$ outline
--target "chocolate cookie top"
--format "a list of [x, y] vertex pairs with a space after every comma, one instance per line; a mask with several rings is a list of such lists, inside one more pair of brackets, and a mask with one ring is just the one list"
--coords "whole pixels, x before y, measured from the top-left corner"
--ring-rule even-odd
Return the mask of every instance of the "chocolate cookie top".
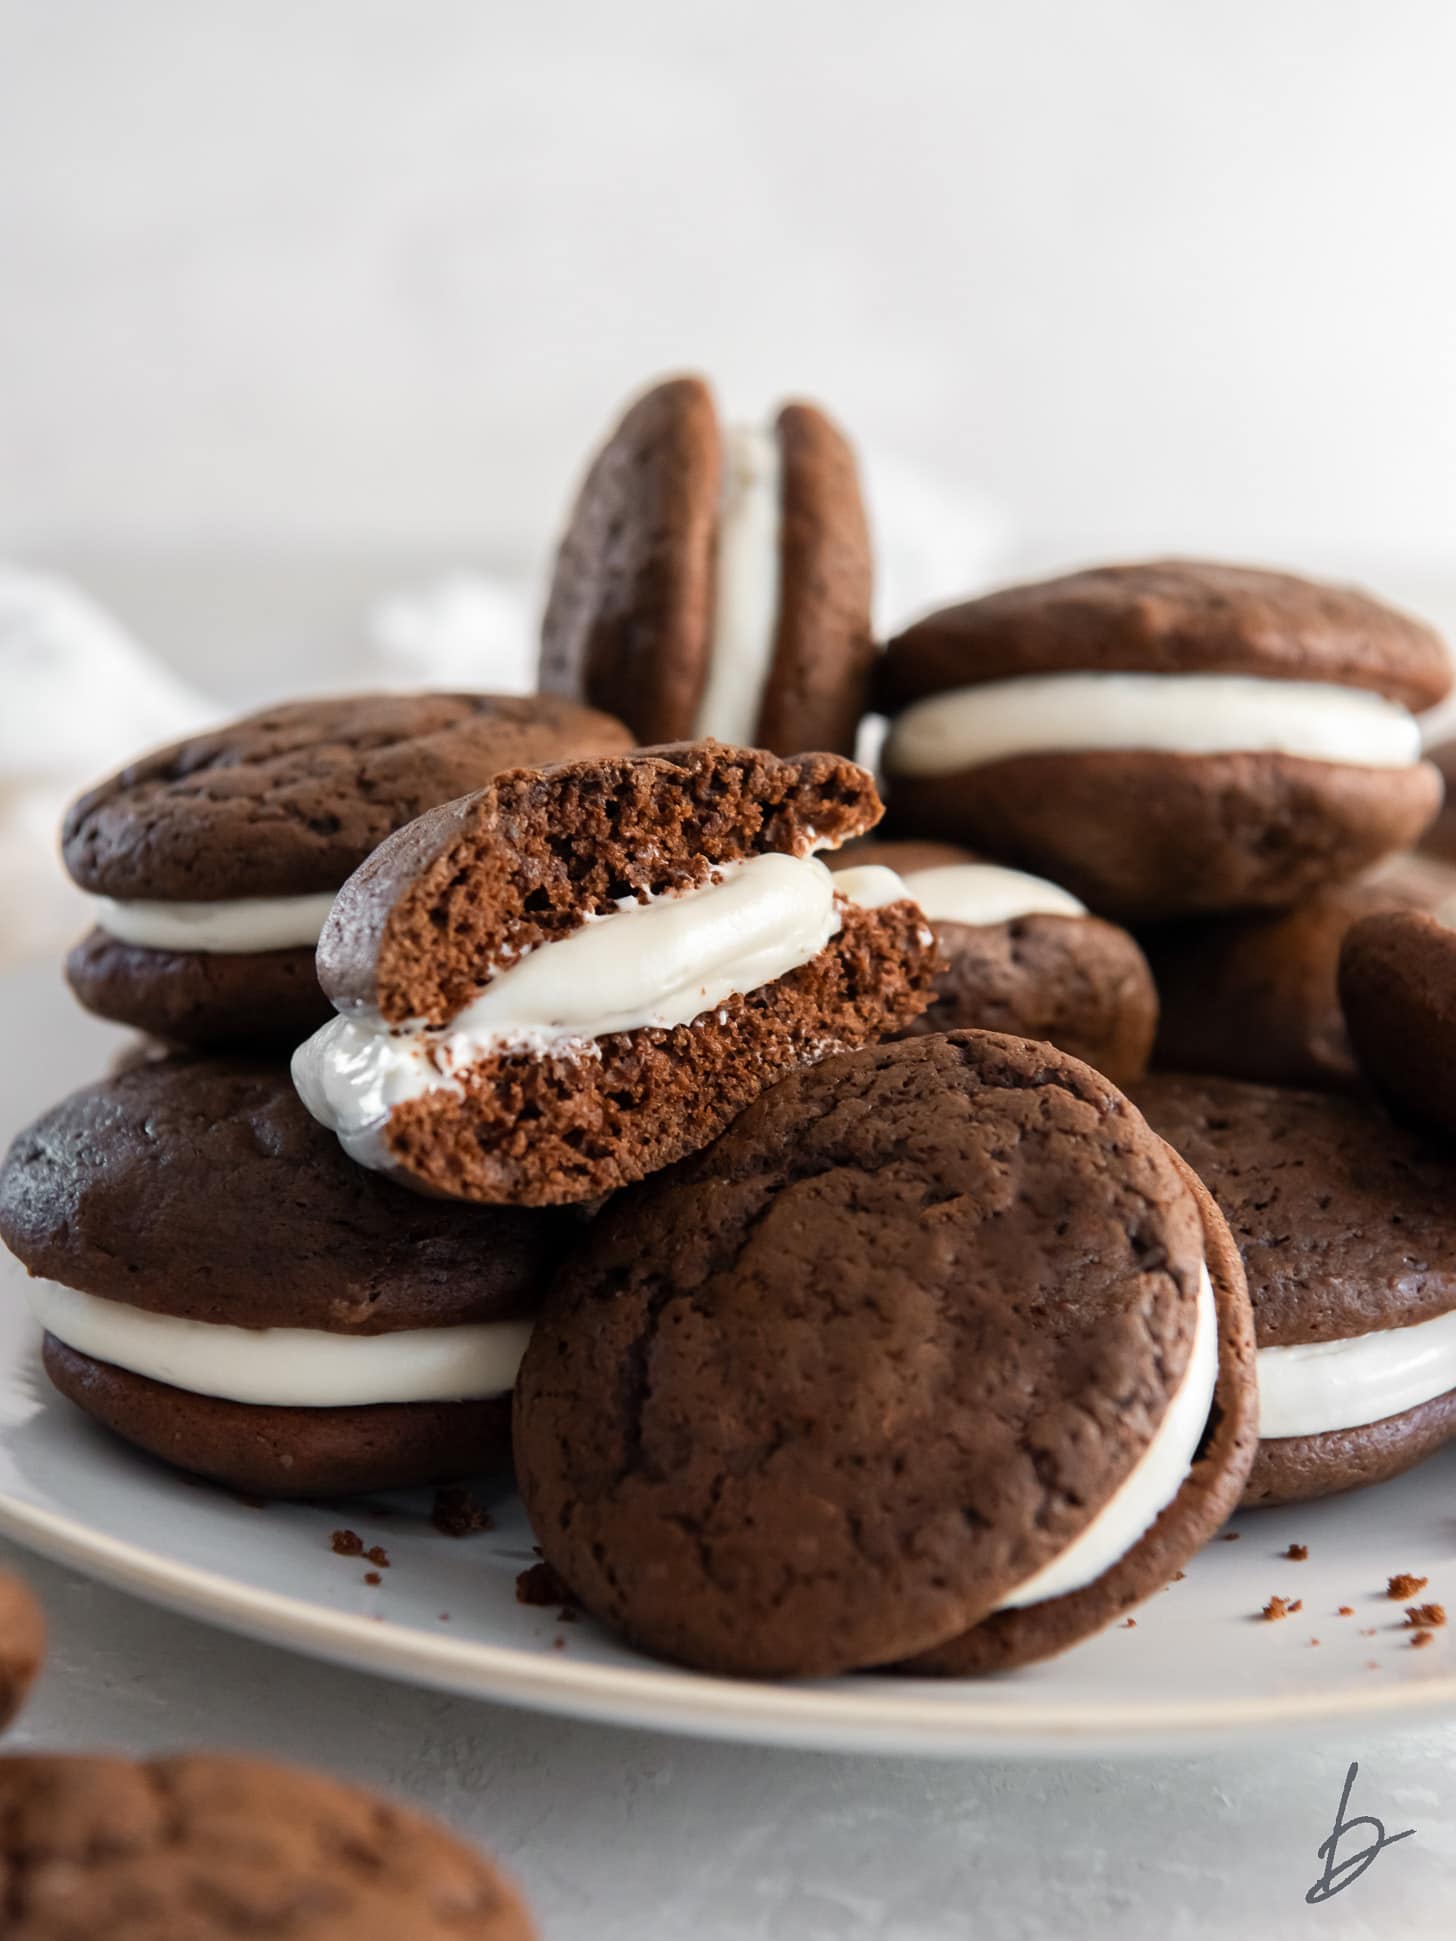
[[83, 890], [118, 898], [196, 901], [319, 893], [335, 889], [387, 835], [434, 806], [479, 788], [500, 770], [569, 757], [620, 752], [633, 738], [618, 721], [561, 699], [473, 694], [375, 694], [282, 704], [144, 757], [77, 800], [65, 818], [62, 837], [65, 866]]
[[1427, 1320], [1456, 1307], [1456, 1158], [1390, 1122], [1377, 1107], [1361, 1099], [1212, 1078], [1154, 1075], [1131, 1088], [1131, 1096], [1153, 1126], [1188, 1161], [1212, 1192], [1241, 1250], [1261, 1347], [1338, 1339]]
[[68, 1941], [85, 1934], [120, 1941], [235, 1941], [266, 1935], [276, 1941], [530, 1941], [534, 1930], [517, 1896], [492, 1865], [437, 1824], [407, 1809], [322, 1776], [245, 1758], [197, 1754], [136, 1762], [110, 1757], [16, 1756], [0, 1758], [0, 1899], [7, 1941]]
[[4, 1728], [20, 1709], [40, 1668], [44, 1656], [45, 1626], [39, 1606], [25, 1584], [11, 1576], [0, 1573], [0, 1728]]
[[74, 1093], [16, 1138], [0, 1171], [0, 1237], [33, 1274], [140, 1308], [202, 1321], [254, 1327], [300, 1327], [363, 1335], [508, 1318], [531, 1313], [574, 1227], [571, 1215], [500, 1207], [482, 1210], [421, 1198], [352, 1163], [298, 1100], [285, 1070], [235, 1059], [183, 1056], [141, 1065]]
[[882, 839], [872, 836], [848, 844], [828, 859], [832, 870], [873, 866], [882, 866], [892, 869], [903, 877], [918, 871], [951, 866], [977, 864], [985, 859], [970, 850], [950, 843], [909, 839]]
[[1191, 1350], [1204, 1246], [1202, 1212], [1173, 1157], [1106, 1080], [1048, 1047], [985, 1033], [961, 1032], [845, 1053], [781, 1081], [701, 1154], [612, 1202], [558, 1281], [526, 1355], [515, 1394], [518, 1481], [545, 1556], [590, 1608], [652, 1650], [718, 1671], [815, 1675], [886, 1661], [940, 1644], [975, 1622], [1075, 1539], [1134, 1466], [1159, 1424]]
[[1451, 673], [1445, 646], [1432, 628], [1352, 587], [1328, 585], [1281, 573], [1209, 562], [1171, 560], [1091, 569], [1043, 582], [1014, 586], [929, 616], [891, 641], [881, 666], [881, 703], [889, 712], [941, 691], [1010, 678], [1071, 672], [1221, 673], [1328, 682], [1376, 691], [1416, 711], [1432, 705], [1450, 689]]
[[[539, 676], [544, 692], [580, 697], [620, 715], [647, 745], [729, 731], [699, 717], [715, 647], [720, 525], [725, 495], [726, 443], [711, 390], [700, 376], [684, 376], [656, 385], [633, 403], [586, 473], [561, 541], [542, 628]], [[786, 753], [813, 747], [852, 753], [874, 656], [870, 622], [871, 550], [852, 447], [831, 420], [812, 404], [793, 402], [782, 407], [771, 429], [779, 466], [777, 614], [753, 741]]]
[[373, 1008], [392, 1024], [417, 1019], [442, 1026], [499, 970], [529, 950], [580, 929], [590, 917], [612, 913], [625, 898], [643, 899], [703, 885], [715, 868], [767, 850], [804, 854], [817, 843], [842, 841], [877, 822], [882, 809], [869, 773], [843, 758], [816, 754], [787, 759], [706, 741], [505, 774], [477, 794], [431, 812], [382, 845], [341, 890], [319, 941], [319, 981], [338, 1009]]

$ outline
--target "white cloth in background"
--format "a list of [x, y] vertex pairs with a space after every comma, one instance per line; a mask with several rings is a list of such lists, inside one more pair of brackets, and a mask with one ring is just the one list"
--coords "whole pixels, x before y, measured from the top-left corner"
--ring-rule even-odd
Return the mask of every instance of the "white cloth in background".
[[188, 734], [218, 717], [217, 706], [179, 680], [79, 589], [58, 578], [0, 561], [0, 886], [6, 918], [0, 929], [0, 964], [67, 945], [85, 924], [85, 902], [66, 876], [59, 860], [57, 834], [64, 808], [80, 790], [144, 750]]

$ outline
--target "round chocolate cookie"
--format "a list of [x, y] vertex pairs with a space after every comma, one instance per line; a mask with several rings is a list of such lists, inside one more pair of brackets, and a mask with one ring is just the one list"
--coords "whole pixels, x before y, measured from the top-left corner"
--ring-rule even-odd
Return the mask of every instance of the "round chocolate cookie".
[[67, 978], [87, 1009], [171, 1041], [196, 1046], [291, 1046], [329, 1015], [312, 962], [317, 938], [335, 890], [385, 837], [424, 811], [480, 787], [499, 771], [539, 761], [622, 751], [632, 739], [620, 722], [558, 699], [465, 694], [347, 696], [279, 705], [145, 757], [81, 797], [67, 813], [62, 836], [64, 862], [78, 886], [99, 898], [96, 926], [69, 955]]
[[1220, 1523], [1240, 1492], [1254, 1446], [1252, 1332], [1241, 1278], [1216, 1214], [1181, 1165], [1105, 1078], [1050, 1048], [994, 1034], [959, 1032], [864, 1048], [792, 1075], [759, 1099], [711, 1148], [609, 1205], [557, 1281], [520, 1373], [515, 1428], [518, 1483], [545, 1558], [592, 1612], [647, 1650], [716, 1672], [780, 1676], [832, 1674], [944, 1649], [965, 1669], [984, 1662], [965, 1634], [989, 1621], [998, 1631], [987, 1658], [1004, 1667], [1062, 1649], [1160, 1586]]
[[231, 1941], [267, 1936], [272, 1941], [530, 1941], [535, 1930], [518, 1896], [494, 1865], [439, 1824], [402, 1806], [313, 1772], [242, 1757], [200, 1753], [134, 1762], [120, 1757], [31, 1755], [0, 1757], [0, 1898], [6, 1941], [185, 1941]]
[[535, 1307], [576, 1226], [571, 1217], [504, 1208], [481, 1212], [418, 1198], [355, 1166], [306, 1112], [281, 1069], [194, 1054], [142, 1064], [74, 1094], [17, 1137], [0, 1171], [0, 1237], [35, 1277], [31, 1298], [45, 1335], [45, 1367], [58, 1389], [117, 1434], [171, 1463], [236, 1488], [265, 1495], [331, 1494], [465, 1477], [502, 1466], [509, 1458], [510, 1391]]
[[1409, 1468], [1456, 1433], [1456, 1157], [1389, 1121], [1379, 1107], [1356, 1097], [1253, 1085], [1226, 1079], [1154, 1075], [1133, 1088], [1133, 1097], [1151, 1123], [1199, 1174], [1220, 1206], [1242, 1254], [1257, 1331], [1261, 1441], [1244, 1500], [1255, 1505], [1327, 1495], [1381, 1480]]
[[820, 754], [789, 759], [705, 741], [508, 774], [485, 791], [430, 813], [382, 845], [339, 894], [319, 944], [319, 979], [341, 1014], [294, 1053], [293, 1074], [303, 1099], [355, 1159], [430, 1192], [484, 1203], [557, 1204], [590, 1202], [707, 1144], [751, 1099], [791, 1068], [904, 1027], [927, 1003], [936, 960], [933, 936], [897, 877], [879, 870], [866, 890], [829, 872], [817, 854], [865, 831], [881, 813], [871, 776], [842, 757]]
[[942, 960], [933, 1003], [907, 1029], [915, 1035], [973, 1027], [1050, 1043], [1093, 1066], [1120, 1085], [1145, 1071], [1158, 1017], [1158, 992], [1140, 948], [1126, 931], [1092, 915], [1074, 898], [1051, 882], [985, 862], [953, 844], [869, 839], [849, 845], [830, 864], [835, 870], [879, 865], [896, 871], [932, 925]]
[[723, 428], [708, 384], [689, 375], [658, 384], [636, 400], [590, 465], [561, 542], [542, 630], [540, 680], [543, 690], [586, 700], [627, 720], [643, 744], [706, 737], [788, 753], [821, 749], [853, 754], [872, 664], [870, 546], [852, 448], [827, 415], [809, 403], [788, 403], [766, 430]]
[[1441, 777], [1421, 758], [1414, 712], [1439, 702], [1451, 684], [1445, 648], [1430, 628], [1357, 592], [1258, 570], [1197, 562], [1169, 561], [1097, 569], [1003, 591], [930, 616], [890, 642], [880, 673], [881, 705], [893, 718], [883, 757], [894, 834], [959, 840], [1063, 884], [1101, 913], [1142, 921], [1292, 904], [1415, 841], [1438, 810]]
[[1364, 917], [1384, 912], [1430, 911], [1456, 899], [1456, 870], [1430, 857], [1411, 853], [1395, 856], [1354, 882], [1322, 891], [1293, 909], [1148, 926], [1139, 935], [1157, 984], [1161, 1008], [1154, 1065], [1172, 1071], [1204, 1072], [1271, 1083], [1340, 1088], [1355, 1084], [1358, 1075], [1337, 987], [1340, 950], [1347, 932]]
[[[39, 1671], [44, 1657], [45, 1625], [39, 1606], [25, 1585], [13, 1576], [0, 1574], [0, 1729], [8, 1724], [20, 1709]], [[3, 1907], [3, 1886], [0, 1886], [0, 1907]]]
[[1396, 1111], [1449, 1136], [1456, 1136], [1456, 933], [1447, 919], [1456, 916], [1455, 897], [1437, 914], [1414, 910], [1389, 911], [1363, 918], [1345, 935], [1339, 961], [1339, 994], [1360, 1068]]

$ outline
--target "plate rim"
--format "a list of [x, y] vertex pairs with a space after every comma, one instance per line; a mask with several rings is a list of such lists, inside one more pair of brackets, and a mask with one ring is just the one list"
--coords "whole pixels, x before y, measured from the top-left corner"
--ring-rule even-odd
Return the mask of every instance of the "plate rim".
[[960, 1680], [954, 1708], [932, 1695], [847, 1692], [838, 1680], [831, 1686], [730, 1679], [682, 1668], [605, 1664], [434, 1634], [384, 1617], [357, 1616], [252, 1585], [95, 1530], [83, 1522], [0, 1489], [0, 1531], [29, 1548], [121, 1590], [224, 1629], [373, 1674], [537, 1711], [681, 1734], [832, 1750], [970, 1755], [1119, 1750], [1195, 1750], [1291, 1725], [1338, 1726], [1355, 1719], [1422, 1713], [1423, 1723], [1456, 1704], [1456, 1671], [1380, 1688], [1158, 1702], [1127, 1713], [1060, 1700], [977, 1711]]

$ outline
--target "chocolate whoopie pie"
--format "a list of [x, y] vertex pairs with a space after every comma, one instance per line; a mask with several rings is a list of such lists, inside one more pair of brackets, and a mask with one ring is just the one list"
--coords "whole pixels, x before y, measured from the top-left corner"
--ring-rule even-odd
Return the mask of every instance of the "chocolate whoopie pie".
[[74, 1094], [17, 1137], [0, 1171], [0, 1237], [33, 1275], [32, 1304], [45, 1334], [44, 1365], [56, 1388], [117, 1434], [177, 1466], [259, 1495], [324, 1495], [466, 1477], [508, 1462], [510, 1391], [534, 1311], [577, 1222], [566, 1216], [507, 1208], [479, 1211], [419, 1198], [354, 1165], [298, 1101], [285, 1071], [232, 1059], [185, 1056], [141, 1065]]
[[1456, 869], [1427, 856], [1409, 853], [1393, 857], [1353, 882], [1324, 890], [1291, 909], [1147, 926], [1139, 935], [1157, 984], [1161, 1010], [1153, 1064], [1167, 1070], [1211, 1073], [1269, 1083], [1338, 1088], [1351, 1087], [1359, 1077], [1336, 984], [1341, 946], [1351, 927], [1378, 913], [1433, 911], [1456, 900]]
[[1097, 569], [1009, 589], [930, 616], [890, 642], [881, 671], [881, 705], [893, 718], [883, 757], [894, 834], [961, 840], [1007, 862], [1051, 876], [1103, 914], [1142, 921], [1294, 903], [1415, 841], [1438, 810], [1441, 778], [1422, 758], [1414, 713], [1441, 700], [1451, 684], [1446, 650], [1433, 630], [1355, 590], [1247, 568], [1177, 560]]
[[1456, 928], [1456, 900], [1453, 896], [1434, 912], [1414, 910], [1389, 911], [1364, 918], [1345, 935], [1339, 961], [1339, 993], [1353, 1046], [1362, 1070], [1394, 1110], [1448, 1136], [1456, 1136]]
[[384, 844], [340, 891], [319, 943], [319, 979], [341, 1014], [296, 1052], [292, 1070], [302, 1097], [356, 1159], [428, 1191], [476, 1201], [539, 1204], [591, 1201], [704, 1145], [767, 1085], [791, 1068], [904, 1027], [929, 1001], [935, 942], [900, 882], [887, 870], [836, 881], [815, 853], [863, 833], [881, 813], [870, 775], [837, 755], [778, 756], [705, 741], [503, 775], [482, 792], [429, 814]]
[[314, 949], [334, 892], [382, 839], [429, 808], [478, 788], [500, 770], [527, 763], [617, 752], [633, 740], [621, 723], [558, 699], [461, 694], [347, 696], [279, 705], [142, 758], [80, 798], [66, 815], [61, 841], [66, 867], [79, 886], [99, 899], [96, 925], [70, 954], [66, 975], [86, 1008], [166, 1040], [195, 1046], [290, 1047], [330, 1014], [314, 973]]
[[947, 844], [871, 839], [850, 845], [831, 860], [831, 869], [886, 867], [898, 873], [933, 928], [942, 959], [933, 1004], [906, 1028], [917, 1035], [973, 1027], [1050, 1043], [1085, 1061], [1120, 1085], [1145, 1071], [1158, 1018], [1158, 993], [1140, 948], [1125, 930], [1091, 915], [1077, 899], [1045, 879], [982, 861], [970, 852]]
[[277, 1941], [531, 1941], [536, 1929], [514, 1890], [492, 1863], [434, 1821], [388, 1800], [316, 1773], [249, 1758], [201, 1753], [137, 1761], [101, 1755], [32, 1755], [0, 1757], [0, 1898], [6, 1941], [232, 1941], [265, 1936]]
[[518, 1483], [544, 1557], [591, 1612], [646, 1650], [712, 1671], [758, 1676], [822, 1675], [905, 1660], [935, 1674], [1005, 1668], [1062, 1650], [1164, 1584], [1237, 1503], [1256, 1443], [1252, 1324], [1236, 1254], [1216, 1210], [1186, 1169], [1104, 1077], [1049, 1047], [995, 1034], [963, 1031], [864, 1048], [791, 1075], [753, 1104], [711, 1148], [611, 1203], [558, 1277], [517, 1380], [515, 1430]]
[[[44, 1655], [45, 1625], [38, 1603], [24, 1584], [15, 1578], [0, 1572], [0, 1729], [18, 1713], [39, 1671]], [[0, 1881], [0, 1907], [4, 1906], [3, 1885]]]
[[1133, 1097], [1151, 1123], [1194, 1168], [1217, 1200], [1241, 1252], [1257, 1331], [1261, 1440], [1244, 1500], [1251, 1505], [1318, 1497], [1380, 1481], [1410, 1468], [1456, 1434], [1456, 1156], [1389, 1121], [1377, 1105], [1355, 1097], [1248, 1084], [1226, 1079], [1154, 1075], [1133, 1088]]
[[811, 403], [788, 403], [768, 429], [722, 427], [709, 385], [688, 375], [658, 384], [636, 400], [594, 460], [579, 491], [558, 554], [542, 631], [539, 679], [542, 690], [581, 698], [628, 721], [644, 744], [707, 736], [789, 753], [818, 748], [853, 754], [872, 664], [871, 553], [853, 451], [833, 421]]

